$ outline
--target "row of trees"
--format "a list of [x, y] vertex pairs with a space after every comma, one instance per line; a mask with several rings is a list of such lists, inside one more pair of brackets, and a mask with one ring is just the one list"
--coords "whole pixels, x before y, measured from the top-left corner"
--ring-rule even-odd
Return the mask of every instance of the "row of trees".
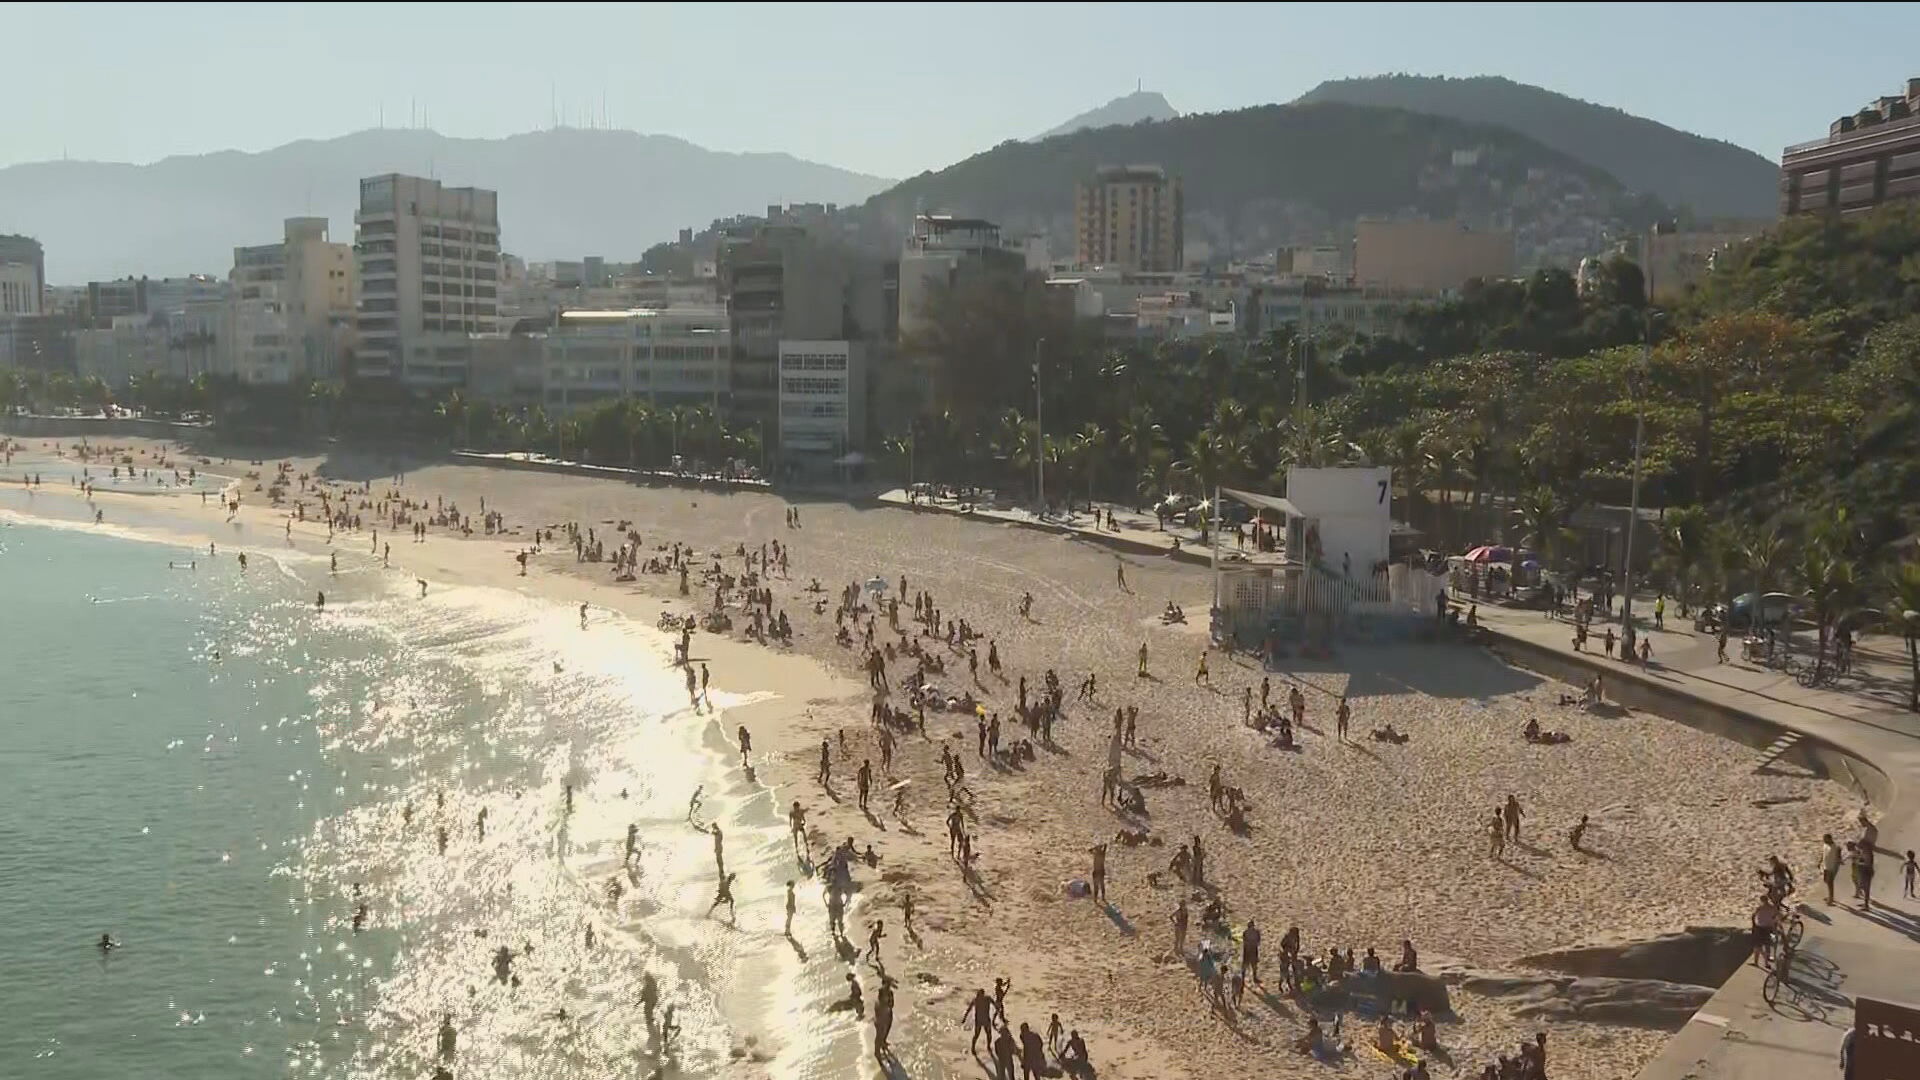
[[[1658, 580], [1704, 600], [1778, 588], [1798, 594], [1825, 640], [1848, 612], [1869, 605], [1920, 611], [1913, 539], [1920, 521], [1920, 207], [1892, 206], [1853, 219], [1796, 219], [1719, 258], [1704, 282], [1677, 304], [1649, 311], [1637, 267], [1616, 259], [1579, 287], [1561, 271], [1471, 287], [1456, 298], [1416, 308], [1391, 338], [1283, 324], [1248, 336], [1113, 345], [1049, 299], [1041, 282], [1015, 274], [967, 273], [932, 295], [920, 330], [902, 348], [928, 369], [941, 407], [887, 445], [890, 459], [912, 458], [918, 476], [1030, 489], [1039, 460], [1050, 492], [1138, 501], [1171, 489], [1203, 494], [1216, 484], [1281, 486], [1289, 464], [1371, 463], [1392, 466], [1400, 509], [1445, 549], [1495, 539], [1525, 544], [1564, 564], [1583, 556], [1568, 527], [1583, 506], [1627, 504], [1638, 450], [1642, 504], [1663, 512]], [[1037, 390], [1047, 424], [1043, 442], [1030, 416]]]

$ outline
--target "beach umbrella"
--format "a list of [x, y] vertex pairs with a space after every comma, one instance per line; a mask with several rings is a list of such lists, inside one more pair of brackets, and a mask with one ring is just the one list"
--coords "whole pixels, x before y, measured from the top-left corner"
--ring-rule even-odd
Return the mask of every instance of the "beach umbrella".
[[1495, 549], [1489, 546], [1482, 545], [1474, 548], [1467, 552], [1464, 558], [1469, 562], [1484, 563], [1494, 561], [1494, 555]]
[[877, 575], [868, 579], [864, 584], [865, 589], [877, 598], [884, 595], [887, 589], [887, 584], [884, 579]]

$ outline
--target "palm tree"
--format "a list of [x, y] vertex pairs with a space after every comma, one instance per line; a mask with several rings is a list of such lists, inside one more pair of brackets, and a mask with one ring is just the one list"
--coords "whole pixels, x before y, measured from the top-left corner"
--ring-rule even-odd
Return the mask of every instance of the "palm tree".
[[1909, 709], [1920, 713], [1920, 551], [1910, 551], [1905, 558], [1887, 572], [1887, 584], [1891, 612], [1901, 625], [1910, 665]]
[[1118, 443], [1120, 448], [1136, 471], [1146, 469], [1154, 452], [1165, 444], [1166, 438], [1165, 433], [1156, 419], [1152, 407], [1148, 405], [1137, 405], [1131, 409], [1121, 421], [1117, 430]]
[[1786, 544], [1776, 528], [1770, 526], [1764, 529], [1753, 527], [1746, 532], [1740, 544], [1740, 556], [1745, 570], [1755, 584], [1755, 600], [1757, 609], [1759, 597], [1770, 590], [1771, 586], [1777, 583], [1778, 576], [1786, 561]]
[[1573, 508], [1557, 493], [1546, 486], [1538, 486], [1520, 496], [1512, 513], [1519, 528], [1521, 541], [1536, 548], [1546, 565], [1553, 565], [1554, 558], [1571, 539], [1574, 532], [1565, 524]]
[[1660, 529], [1660, 541], [1663, 557], [1684, 611], [1690, 599], [1695, 579], [1706, 563], [1708, 556], [1708, 517], [1701, 507], [1678, 507], [1666, 510]]
[[1085, 480], [1089, 507], [1091, 508], [1098, 485], [1099, 475], [1107, 449], [1108, 435], [1105, 429], [1095, 422], [1089, 421], [1073, 436], [1073, 450], [1076, 461], [1076, 470], [1082, 473]]
[[1017, 408], [1007, 408], [998, 415], [989, 443], [992, 453], [1003, 460], [1010, 475], [1007, 479], [1016, 480], [1033, 464], [1033, 429]]
[[1828, 641], [1832, 630], [1841, 615], [1854, 600], [1855, 584], [1852, 564], [1823, 542], [1816, 541], [1807, 544], [1801, 551], [1796, 575], [1806, 592], [1818, 633], [1814, 678], [1817, 683], [1824, 670]]

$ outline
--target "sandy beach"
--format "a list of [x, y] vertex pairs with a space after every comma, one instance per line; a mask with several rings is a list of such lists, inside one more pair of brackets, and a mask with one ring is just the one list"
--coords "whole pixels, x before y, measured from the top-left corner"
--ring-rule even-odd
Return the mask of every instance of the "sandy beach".
[[[705, 609], [712, 594], [681, 598], [670, 574], [617, 584], [607, 563], [581, 562], [563, 538], [570, 522], [616, 545], [615, 522], [632, 521], [645, 557], [676, 541], [741, 573], [737, 549], [777, 541], [791, 549], [789, 574], [768, 583], [797, 633], [791, 647], [751, 643], [737, 609], [733, 635], [695, 634], [692, 651], [722, 691], [778, 697], [728, 713], [752, 732], [755, 780], [807, 808], [816, 852], [845, 836], [879, 854], [878, 870], [858, 869], [862, 900], [847, 922], [862, 947], [868, 920], [885, 918], [884, 968], [900, 985], [894, 1041], [962, 1076], [992, 1075], [970, 1055], [961, 1013], [973, 990], [1010, 977], [1006, 1017], [1044, 1032], [1051, 1013], [1084, 1035], [1100, 1077], [1388, 1076], [1394, 1067], [1368, 1047], [1371, 1027], [1349, 1017], [1350, 1054], [1325, 1062], [1292, 1051], [1307, 1022], [1297, 1002], [1250, 987], [1239, 1009], [1217, 1009], [1173, 949], [1168, 916], [1184, 895], [1194, 908], [1188, 948], [1200, 940], [1199, 905], [1217, 894], [1235, 928], [1257, 919], [1276, 962], [1282, 933], [1298, 925], [1306, 954], [1374, 948], [1390, 964], [1410, 938], [1429, 967], [1442, 956], [1484, 969], [1605, 935], [1648, 937], [1694, 925], [1746, 926], [1756, 868], [1779, 852], [1808, 880], [1821, 832], [1838, 832], [1859, 806], [1842, 786], [1791, 767], [1757, 773], [1754, 750], [1656, 717], [1612, 708], [1592, 713], [1556, 704], [1574, 689], [1517, 669], [1463, 643], [1360, 648], [1267, 674], [1279, 705], [1296, 682], [1308, 702], [1299, 751], [1283, 751], [1242, 723], [1243, 693], [1263, 676], [1248, 658], [1210, 654], [1210, 685], [1195, 685], [1211, 587], [1205, 570], [1009, 525], [763, 494], [639, 488], [603, 480], [440, 463], [404, 472], [403, 497], [456, 502], [473, 520], [473, 537], [431, 527], [425, 544], [381, 528], [396, 576], [512, 589], [653, 624], [661, 612]], [[1003, 746], [1026, 733], [1013, 717], [1017, 682], [1056, 669], [1066, 689], [1065, 716], [1030, 764], [982, 760], [971, 716], [929, 712], [926, 738], [904, 735], [883, 785], [908, 780], [904, 826], [877, 795], [872, 818], [854, 805], [852, 775], [865, 758], [881, 766], [859, 644], [837, 645], [832, 601], [846, 585], [877, 576], [906, 590], [900, 628], [912, 635], [911, 597], [927, 590], [945, 618], [964, 619], [980, 634], [978, 683], [968, 677], [966, 653], [924, 638], [948, 663], [939, 686], [971, 691], [1004, 720]], [[1552, 1077], [1591, 1080], [1630, 1077], [1668, 1038], [1666, 1030], [1516, 1016], [1506, 1002], [1456, 991], [1438, 1041], [1464, 1076], [1543, 1029], [1549, 1033]], [[195, 497], [169, 499], [167, 528], [200, 542], [325, 550], [324, 524], [295, 523], [244, 481], [236, 523]], [[1121, 762], [1125, 778], [1161, 772], [1185, 785], [1144, 787], [1147, 815], [1127, 815], [1102, 804], [1101, 783], [1115, 707], [1138, 707], [1138, 741]], [[972, 794], [979, 880], [971, 889], [947, 852], [941, 747], [961, 755]], [[33, 439], [0, 478], [41, 470], [43, 513], [74, 519], [83, 510], [71, 463]], [[294, 470], [390, 489], [393, 470], [384, 458], [290, 459]], [[1251, 807], [1243, 836], [1209, 809], [1207, 777], [1215, 763]], [[1490, 856], [1487, 819], [1512, 794], [1525, 810], [1521, 840]], [[1207, 850], [1207, 893], [1166, 873], [1176, 848], [1197, 835]], [[1107, 906], [1069, 895], [1068, 882], [1088, 877], [1091, 846], [1108, 842]], [[822, 738], [848, 746], [834, 757], [835, 798], [813, 781]], [[102, 483], [95, 499], [107, 523], [139, 497]], [[1572, 737], [1564, 746], [1531, 745], [1519, 734], [1529, 718]], [[538, 527], [560, 535], [520, 571], [514, 559]], [[858, 972], [872, 1001], [876, 972], [818, 952], [810, 963]], [[1334, 738], [1334, 708], [1342, 694], [1352, 706], [1352, 742]], [[901, 932], [897, 898], [913, 891], [918, 941]], [[162, 444], [121, 439], [137, 465], [150, 465]], [[335, 547], [368, 558], [366, 530], [335, 536]], [[1569, 849], [1567, 830], [1590, 814], [1585, 853]], [[481, 499], [511, 531], [481, 536]], [[1158, 614], [1170, 600], [1186, 609], [1188, 624], [1163, 627]], [[1399, 746], [1367, 737], [1387, 723], [1410, 738]], [[1098, 680], [1093, 703], [1077, 701], [1075, 690], [1091, 672]], [[817, 577], [829, 604], [818, 614], [806, 584]], [[824, 912], [803, 905], [795, 922], [824, 926]], [[908, 663], [890, 665], [896, 708]], [[997, 647], [1005, 677], [987, 672], [988, 642]], [[879, 617], [874, 645], [902, 641]], [[1151, 837], [1136, 847], [1114, 841], [1132, 828]], [[1144, 641], [1151, 677], [1134, 671]]]

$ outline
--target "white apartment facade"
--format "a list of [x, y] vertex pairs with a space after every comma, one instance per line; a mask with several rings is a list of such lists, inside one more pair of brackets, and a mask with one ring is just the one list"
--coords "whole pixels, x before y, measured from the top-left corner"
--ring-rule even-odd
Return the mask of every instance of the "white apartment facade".
[[734, 343], [728, 310], [718, 305], [681, 307], [568, 311], [560, 313], [542, 345], [542, 399], [548, 411], [566, 411], [622, 397], [642, 399], [655, 406], [706, 405], [719, 413], [729, 392]]
[[434, 180], [395, 173], [362, 179], [359, 209], [355, 216], [358, 284], [356, 372], [360, 377], [393, 378], [416, 388], [465, 384], [468, 372], [462, 357], [468, 336], [497, 331], [500, 264], [497, 193], [479, 188], [448, 188]]
[[15, 315], [36, 315], [40, 313], [42, 299], [37, 270], [33, 264], [22, 262], [0, 262], [0, 317]]
[[783, 340], [779, 343], [778, 364], [779, 453], [790, 469], [807, 462], [831, 464], [864, 447], [866, 402], [864, 350], [861, 343], [842, 340]]

